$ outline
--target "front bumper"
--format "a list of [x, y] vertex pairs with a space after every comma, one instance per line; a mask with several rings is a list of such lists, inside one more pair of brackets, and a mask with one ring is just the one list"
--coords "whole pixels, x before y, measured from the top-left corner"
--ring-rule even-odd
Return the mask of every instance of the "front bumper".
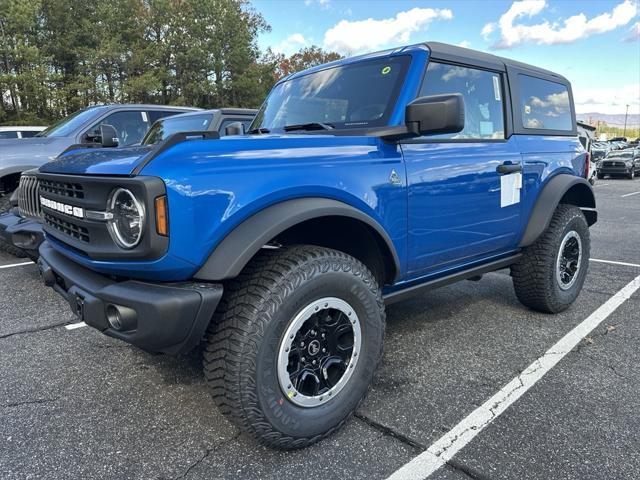
[[37, 256], [38, 249], [44, 240], [44, 236], [41, 224], [38, 220], [31, 218], [24, 218], [19, 216], [14, 209], [6, 213], [0, 215], [0, 236], [7, 242], [21, 249], [29, 251], [33, 256]]
[[633, 167], [611, 166], [604, 166], [598, 168], [598, 173], [602, 175], [629, 175], [631, 172]]
[[[223, 293], [222, 285], [188, 282], [167, 284], [130, 280], [118, 281], [79, 265], [55, 250], [47, 241], [40, 246], [39, 270], [45, 284], [53, 288], [66, 299], [74, 313], [84, 322], [109, 336], [120, 339], [148, 351], [176, 355], [187, 352], [197, 345], [203, 336]], [[109, 318], [119, 317], [120, 328], [114, 328]]]

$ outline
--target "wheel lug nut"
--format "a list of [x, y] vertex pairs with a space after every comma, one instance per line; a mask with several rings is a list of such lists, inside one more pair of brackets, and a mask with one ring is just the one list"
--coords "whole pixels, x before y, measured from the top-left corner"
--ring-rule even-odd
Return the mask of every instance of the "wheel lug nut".
[[313, 364], [315, 365], [316, 364], [316, 360], [313, 360], [312, 363]]
[[325, 353], [326, 353], [326, 348], [322, 348], [322, 352]]
[[303, 342], [301, 342], [300, 346], [303, 347], [305, 346], [305, 343]]
[[303, 362], [306, 360], [305, 357], [302, 357], [301, 360]]

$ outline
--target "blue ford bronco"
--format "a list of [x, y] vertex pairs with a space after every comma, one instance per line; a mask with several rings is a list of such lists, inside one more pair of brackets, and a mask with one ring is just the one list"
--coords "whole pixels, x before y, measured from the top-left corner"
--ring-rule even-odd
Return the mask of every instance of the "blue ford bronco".
[[71, 154], [39, 168], [39, 196], [47, 240], [40, 247], [39, 267], [43, 280], [62, 295], [79, 318], [103, 333], [150, 351], [179, 355], [204, 342], [204, 373], [216, 404], [232, 421], [264, 443], [281, 448], [301, 448], [327, 436], [343, 425], [364, 397], [382, 355], [386, 305], [442, 285], [510, 267], [516, 295], [526, 307], [553, 314], [568, 308], [579, 294], [587, 273], [590, 246], [589, 227], [597, 221], [593, 190], [587, 181], [589, 158], [577, 137], [571, 84], [560, 75], [515, 61], [439, 43], [424, 43], [334, 62], [288, 76], [275, 85], [246, 134], [221, 138], [214, 132], [174, 134], [151, 150], [107, 149]]

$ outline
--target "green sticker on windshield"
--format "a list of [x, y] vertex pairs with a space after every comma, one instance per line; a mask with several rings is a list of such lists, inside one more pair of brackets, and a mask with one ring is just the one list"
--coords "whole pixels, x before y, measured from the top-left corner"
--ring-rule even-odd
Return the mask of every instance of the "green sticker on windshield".
[[383, 75], [387, 75], [391, 71], [391, 67], [390, 66], [386, 66], [382, 68], [381, 72]]

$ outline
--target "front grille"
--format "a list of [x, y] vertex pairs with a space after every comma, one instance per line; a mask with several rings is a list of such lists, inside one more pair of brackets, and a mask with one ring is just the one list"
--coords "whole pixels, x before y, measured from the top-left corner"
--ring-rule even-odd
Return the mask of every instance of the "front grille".
[[604, 167], [624, 167], [627, 165], [623, 162], [609, 161], [604, 161], [603, 164]]
[[78, 183], [65, 182], [61, 182], [44, 179], [40, 180], [40, 188], [42, 192], [55, 194], [58, 195], [73, 198], [84, 199], [84, 189], [82, 185]]
[[89, 230], [70, 221], [62, 220], [62, 219], [45, 212], [43, 217], [46, 224], [47, 225], [69, 236], [86, 243], [90, 242]]
[[20, 182], [18, 188], [18, 209], [19, 213], [22, 217], [41, 218], [42, 216], [42, 212], [39, 201], [39, 182], [34, 174], [23, 174], [20, 179]]

